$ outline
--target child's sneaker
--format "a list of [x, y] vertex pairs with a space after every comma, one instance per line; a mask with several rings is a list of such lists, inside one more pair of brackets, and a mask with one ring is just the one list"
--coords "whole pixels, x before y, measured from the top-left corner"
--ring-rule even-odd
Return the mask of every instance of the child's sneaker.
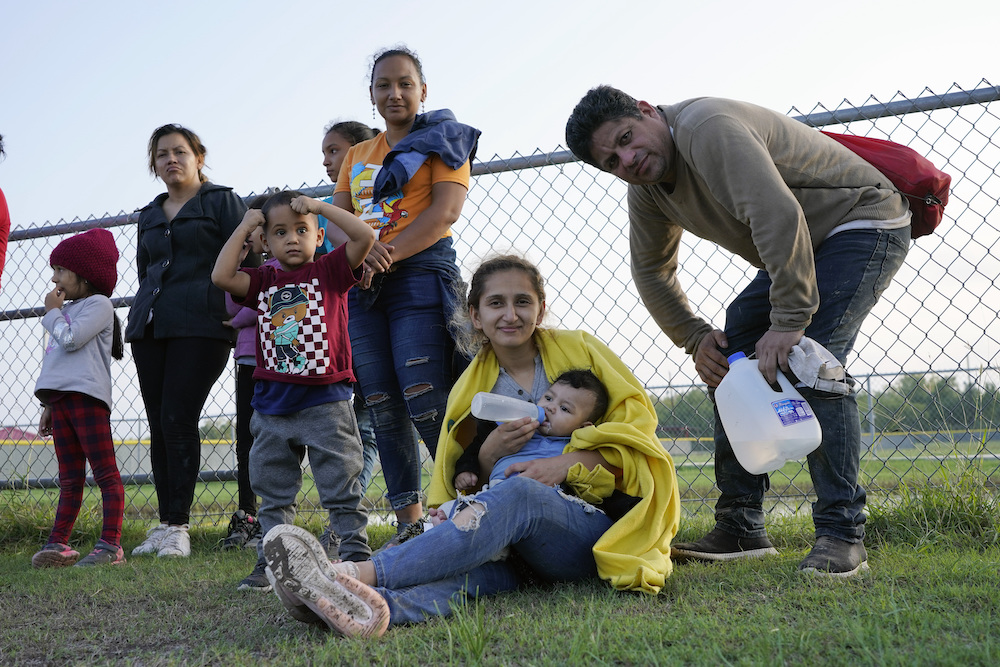
[[72, 549], [67, 544], [57, 543], [48, 543], [40, 551], [33, 555], [32, 560], [32, 566], [36, 568], [56, 568], [70, 566], [77, 562], [80, 557], [80, 553]]
[[180, 526], [168, 526], [166, 531], [160, 543], [159, 549], [157, 553], [159, 557], [189, 557], [191, 552], [188, 530], [189, 526], [185, 524]]
[[96, 544], [92, 552], [76, 563], [75, 567], [86, 567], [100, 565], [120, 565], [126, 562], [123, 549], [119, 546], [114, 546], [100, 539]]
[[254, 516], [240, 509], [233, 514], [229, 526], [228, 536], [221, 541], [220, 550], [232, 550], [247, 547], [255, 540], [259, 540], [261, 533], [260, 525]]
[[272, 590], [272, 585], [265, 571], [267, 564], [262, 558], [256, 564], [251, 574], [242, 580], [238, 586], [237, 591], [251, 590], [262, 592], [268, 592]]
[[132, 555], [156, 554], [159, 551], [161, 543], [169, 527], [166, 523], [158, 523], [147, 531], [147, 537], [143, 542], [132, 550]]
[[339, 560], [339, 552], [341, 539], [332, 528], [328, 525], [319, 537], [319, 541], [322, 546], [331, 560]]
[[412, 523], [400, 522], [396, 522], [397, 531], [395, 535], [374, 553], [380, 553], [388, 549], [399, 545], [423, 533], [426, 527], [431, 525], [429, 521], [425, 523], [424, 517]]

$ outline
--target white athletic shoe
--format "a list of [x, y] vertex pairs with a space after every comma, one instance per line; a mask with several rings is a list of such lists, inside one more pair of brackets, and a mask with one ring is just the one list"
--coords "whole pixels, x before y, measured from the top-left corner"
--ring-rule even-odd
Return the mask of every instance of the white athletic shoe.
[[315, 536], [303, 529], [287, 523], [271, 529], [263, 539], [263, 550], [274, 587], [283, 604], [296, 619], [311, 623], [313, 617], [297, 607], [304, 606], [332, 629], [348, 636], [379, 637], [385, 632], [390, 620], [389, 608], [385, 600], [379, 593], [344, 571], [358, 572], [354, 563], [331, 563], [325, 550]]
[[132, 550], [132, 555], [154, 554], [158, 552], [162, 541], [168, 529], [168, 524], [158, 523], [148, 530], [146, 539]]
[[279, 600], [288, 613], [297, 620], [304, 623], [324, 625], [325, 621], [312, 611], [303, 600], [280, 584], [276, 582], [275, 577], [268, 566], [265, 570], [265, 574]]
[[188, 523], [180, 526], [168, 526], [160, 545], [157, 555], [160, 557], [189, 557], [191, 552], [190, 545], [190, 540], [188, 532]]

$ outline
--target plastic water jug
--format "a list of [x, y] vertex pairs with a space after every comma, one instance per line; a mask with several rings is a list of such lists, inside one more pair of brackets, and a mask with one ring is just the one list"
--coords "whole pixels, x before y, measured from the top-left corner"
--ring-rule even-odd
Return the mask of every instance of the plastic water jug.
[[527, 417], [543, 422], [545, 418], [544, 409], [533, 403], [501, 395], [484, 392], [479, 392], [473, 398], [471, 405], [472, 414], [479, 419], [500, 422], [508, 422]]
[[778, 368], [777, 381], [782, 391], [776, 391], [766, 380], [759, 370], [757, 362], [746, 358], [745, 353], [739, 352], [728, 357], [730, 368], [715, 391], [715, 399], [723, 425], [737, 459], [744, 469], [753, 474], [769, 473], [778, 469], [788, 461], [801, 459], [818, 447], [822, 438], [821, 427], [810, 406]]

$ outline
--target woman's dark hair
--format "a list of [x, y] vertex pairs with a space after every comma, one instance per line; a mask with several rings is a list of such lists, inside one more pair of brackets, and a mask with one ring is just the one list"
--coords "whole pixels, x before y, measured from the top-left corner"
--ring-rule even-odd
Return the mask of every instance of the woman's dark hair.
[[260, 210], [263, 206], [270, 196], [269, 194], [261, 194], [254, 197], [247, 205], [249, 209], [255, 209]]
[[124, 355], [124, 346], [121, 321], [115, 314], [114, 316], [114, 320], [112, 346], [112, 357], [117, 360], [121, 360]]
[[374, 86], [374, 71], [379, 62], [387, 58], [397, 56], [401, 56], [409, 58], [413, 63], [418, 73], [419, 78], [421, 85], [426, 83], [420, 59], [416, 53], [403, 44], [401, 44], [388, 48], [375, 53], [372, 57], [372, 64], [370, 70], [370, 87]]
[[5, 154], [5, 152], [3, 146], [3, 135], [0, 135], [0, 158], [2, 158]]
[[[156, 153], [158, 141], [164, 137], [174, 134], [180, 134], [186, 140], [196, 157], [205, 158], [207, 154], [207, 150], [196, 133], [189, 129], [177, 124], [167, 124], [157, 128], [153, 133], [149, 141], [148, 148], [149, 167], [150, 173], [156, 176]], [[207, 178], [199, 169], [199, 178], [202, 183], [207, 182]]]
[[342, 121], [338, 122], [334, 121], [327, 125], [324, 130], [324, 137], [331, 132], [335, 132], [342, 136], [352, 145], [374, 138], [374, 137], [382, 131], [359, 122], [355, 121]]
[[591, 145], [594, 134], [603, 123], [625, 117], [636, 118], [642, 117], [637, 100], [622, 91], [607, 85], [602, 85], [589, 90], [576, 106], [567, 122], [565, 133], [567, 146], [574, 155], [592, 166], [600, 168], [593, 156]]
[[472, 276], [466, 301], [466, 309], [456, 308], [451, 318], [449, 328], [455, 337], [457, 348], [470, 359], [489, 341], [484, 334], [473, 327], [469, 317], [469, 309], [474, 308], [478, 309], [485, 289], [485, 284], [489, 277], [502, 271], [513, 270], [521, 271], [527, 276], [540, 303], [544, 303], [546, 299], [544, 285], [544, 279], [536, 266], [525, 258], [510, 253], [493, 257], [482, 262]]
[[586, 420], [595, 423], [604, 417], [608, 409], [610, 401], [609, 393], [604, 385], [593, 372], [587, 369], [573, 369], [564, 372], [557, 377], [552, 384], [561, 383], [576, 389], [582, 389], [589, 392], [594, 396], [595, 402], [594, 408]]
[[486, 280], [491, 276], [496, 273], [508, 270], [519, 270], [527, 275], [540, 302], [545, 302], [544, 279], [535, 265], [520, 256], [510, 254], [495, 257], [483, 262], [475, 272], [472, 277], [466, 305], [470, 308], [479, 308], [479, 303], [483, 295]]

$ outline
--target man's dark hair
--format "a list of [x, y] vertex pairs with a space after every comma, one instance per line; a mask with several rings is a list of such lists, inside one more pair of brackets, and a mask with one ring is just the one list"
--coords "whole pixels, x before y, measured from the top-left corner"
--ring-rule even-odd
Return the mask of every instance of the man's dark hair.
[[552, 384], [558, 383], [567, 385], [575, 389], [583, 389], [590, 392], [594, 396], [595, 405], [593, 410], [586, 420], [595, 423], [604, 417], [608, 409], [610, 400], [609, 394], [605, 386], [592, 371], [585, 369], [573, 369], [564, 372], [557, 377]]
[[566, 143], [572, 153], [588, 164], [600, 168], [593, 156], [591, 146], [594, 133], [605, 122], [627, 117], [634, 118], [642, 118], [637, 100], [622, 91], [607, 85], [603, 85], [590, 89], [575, 107], [566, 125]]

